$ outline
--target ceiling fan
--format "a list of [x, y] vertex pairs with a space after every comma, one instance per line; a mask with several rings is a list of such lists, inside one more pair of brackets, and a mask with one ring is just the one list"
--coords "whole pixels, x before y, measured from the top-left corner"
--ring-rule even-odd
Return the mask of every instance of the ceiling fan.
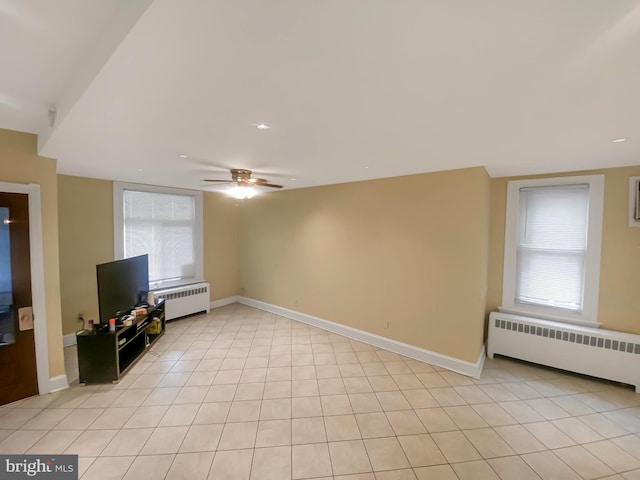
[[253, 187], [257, 186], [275, 188], [283, 188], [282, 185], [272, 184], [268, 180], [261, 178], [251, 178], [252, 170], [244, 169], [231, 169], [231, 180], [207, 179], [203, 181], [208, 182], [227, 184], [235, 184], [235, 187], [232, 188], [229, 193], [236, 198], [241, 199], [253, 197], [257, 192]]

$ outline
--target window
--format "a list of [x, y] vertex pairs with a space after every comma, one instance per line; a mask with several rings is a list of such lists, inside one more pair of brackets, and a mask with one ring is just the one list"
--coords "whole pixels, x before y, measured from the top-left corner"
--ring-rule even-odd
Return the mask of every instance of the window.
[[115, 182], [114, 187], [114, 208], [115, 258], [120, 259], [145, 254], [149, 254], [149, 277], [151, 288], [156, 288], [191, 283], [202, 280], [203, 275], [202, 262], [202, 192], [122, 183]]
[[604, 181], [603, 176], [583, 176], [515, 181], [509, 182], [508, 188], [505, 242], [505, 263], [503, 280], [503, 305], [500, 310], [591, 326], [599, 326], [597, 319], [602, 211]]

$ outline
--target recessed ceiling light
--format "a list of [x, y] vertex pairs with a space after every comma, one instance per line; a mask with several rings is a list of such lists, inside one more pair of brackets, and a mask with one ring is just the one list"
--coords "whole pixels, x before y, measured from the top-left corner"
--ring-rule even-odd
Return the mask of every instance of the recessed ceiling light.
[[368, 169], [371, 167], [368, 166], [364, 166], [364, 169]]
[[255, 127], [260, 130], [266, 130], [272, 128], [268, 125], [263, 123], [258, 123], [260, 124], [255, 124]]
[[142, 168], [138, 168], [137, 170], [138, 172], [142, 172], [144, 170]]
[[295, 181], [298, 179], [294, 178], [290, 178], [291, 181]]
[[611, 140], [613, 144], [614, 143], [621, 143], [626, 141], [628, 139], [624, 138], [618, 138]]
[[185, 154], [179, 154], [179, 156], [178, 154], [179, 158], [189, 158], [189, 155]]

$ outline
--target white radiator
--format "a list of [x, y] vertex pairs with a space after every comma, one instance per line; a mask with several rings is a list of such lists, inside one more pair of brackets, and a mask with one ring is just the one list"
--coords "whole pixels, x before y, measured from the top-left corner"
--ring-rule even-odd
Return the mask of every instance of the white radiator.
[[497, 312], [490, 313], [487, 349], [487, 355], [493, 359], [494, 353], [592, 376], [621, 382], [635, 386], [636, 392], [640, 393], [640, 335], [636, 335], [601, 329], [584, 327]]
[[154, 294], [165, 299], [165, 319], [169, 320], [204, 311], [208, 313], [210, 309], [210, 305], [209, 284], [204, 282], [200, 283], [154, 291]]

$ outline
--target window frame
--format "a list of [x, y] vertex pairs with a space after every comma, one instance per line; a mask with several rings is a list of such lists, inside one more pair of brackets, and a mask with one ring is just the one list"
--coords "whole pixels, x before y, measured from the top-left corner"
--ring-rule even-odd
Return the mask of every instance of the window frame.
[[203, 271], [203, 192], [194, 190], [121, 182], [113, 182], [114, 229], [114, 260], [124, 259], [124, 190], [141, 192], [189, 196], [194, 198], [195, 208], [194, 245], [195, 273], [194, 277], [171, 282], [150, 282], [150, 289], [155, 290], [192, 284], [203, 281], [204, 276]]
[[[598, 320], [598, 304], [604, 192], [604, 175], [584, 175], [508, 181], [507, 187], [503, 281], [502, 305], [499, 310], [504, 312], [598, 328], [601, 324]], [[563, 308], [521, 303], [516, 303], [518, 223], [520, 204], [520, 189], [527, 187], [545, 187], [584, 184], [589, 185], [588, 202], [587, 245], [586, 249], [583, 300], [583, 310], [575, 311]]]

